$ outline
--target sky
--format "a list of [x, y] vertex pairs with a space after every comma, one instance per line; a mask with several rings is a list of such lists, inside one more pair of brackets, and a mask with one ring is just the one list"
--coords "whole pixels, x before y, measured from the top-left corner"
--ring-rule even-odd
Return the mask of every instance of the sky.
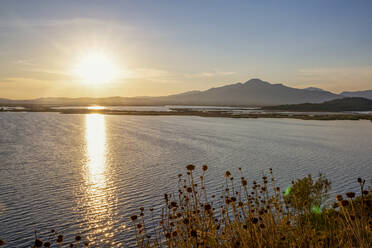
[[[149, 1], [119, 0], [60, 1], [54, 0], [14, 0], [10, 1], [0, 0], [0, 98], [25, 99], [44, 97], [73, 97], [150, 96], [167, 95], [193, 90], [202, 90], [223, 85], [246, 81], [252, 78], [258, 78], [273, 83], [280, 83], [296, 88], [317, 87], [335, 92], [372, 89], [372, 1], [348, 0], [267, 1], [263, 0], [256, 1], [168, 0]], [[115, 76], [105, 83], [91, 84], [76, 71], [85, 59], [93, 54], [102, 54], [115, 69]], [[92, 75], [100, 72], [93, 68]]]

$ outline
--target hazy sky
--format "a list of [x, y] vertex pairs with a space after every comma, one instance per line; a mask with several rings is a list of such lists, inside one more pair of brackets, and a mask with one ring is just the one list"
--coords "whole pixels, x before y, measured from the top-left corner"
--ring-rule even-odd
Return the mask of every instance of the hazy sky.
[[[334, 91], [372, 89], [372, 1], [347, 0], [267, 1], [210, 1], [206, 0], [192, 1], [188, 0], [110, 1], [106, 0], [96, 1], [11, 0], [0, 2], [0, 97], [11, 98], [32, 98], [50, 96], [125, 96], [164, 95], [191, 90], [202, 90], [215, 86], [246, 81], [251, 78], [259, 78], [274, 83], [281, 83], [300, 88], [312, 86]], [[73, 70], [81, 59], [98, 51], [104, 54], [120, 71], [120, 75], [109, 83], [95, 86], [83, 83]]]

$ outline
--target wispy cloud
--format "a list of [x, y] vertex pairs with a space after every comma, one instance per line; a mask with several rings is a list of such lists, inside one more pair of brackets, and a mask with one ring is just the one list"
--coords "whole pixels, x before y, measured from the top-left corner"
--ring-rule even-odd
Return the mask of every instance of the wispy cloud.
[[298, 70], [296, 75], [294, 79], [298, 82], [297, 85], [305, 84], [317, 87], [324, 87], [330, 90], [340, 91], [347, 90], [353, 90], [365, 88], [371, 88], [372, 78], [372, 66], [358, 66], [356, 67], [333, 67], [303, 68]]
[[28, 28], [26, 29], [35, 28], [59, 28], [68, 27], [75, 26], [73, 27], [79, 26], [77, 27], [85, 26], [100, 27], [109, 26], [113, 28], [122, 29], [130, 29], [130, 26], [110, 20], [102, 20], [91, 18], [82, 18], [60, 19], [33, 19], [15, 18], [0, 21], [0, 28]]
[[302, 75], [306, 77], [322, 77], [326, 76], [331, 77], [335, 77], [339, 78], [341, 76], [351, 77], [354, 76], [366, 76], [371, 77], [372, 75], [372, 66], [362, 66], [360, 67], [343, 67], [313, 68], [305, 68], [301, 69], [298, 71], [300, 75]]
[[136, 79], [140, 78], [151, 79], [158, 78], [162, 78], [170, 76], [170, 73], [167, 71], [159, 69], [151, 68], [134, 68], [136, 69], [131, 69], [123, 76], [126, 78], [136, 78]]
[[22, 72], [10, 73], [6, 76], [3, 76], [0, 80], [2, 82], [10, 82], [8, 83], [17, 82], [22, 82], [20, 81], [29, 82], [46, 82], [50, 84], [54, 82], [67, 82], [75, 80], [74, 76], [68, 73], [66, 73], [62, 71], [45, 69], [41, 68], [29, 68], [25, 69], [20, 71]]
[[195, 73], [188, 74], [184, 74], [185, 77], [195, 78], [200, 77], [209, 77], [224, 76], [228, 76], [236, 74], [236, 72], [228, 71], [222, 71], [214, 70], [212, 71], [207, 71]]

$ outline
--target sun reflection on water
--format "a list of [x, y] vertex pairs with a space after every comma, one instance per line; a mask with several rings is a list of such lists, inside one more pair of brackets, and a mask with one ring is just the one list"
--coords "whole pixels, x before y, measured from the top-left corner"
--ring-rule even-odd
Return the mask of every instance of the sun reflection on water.
[[86, 214], [85, 212], [86, 225], [88, 225], [91, 237], [88, 236], [88, 239], [93, 242], [98, 241], [101, 243], [105, 243], [105, 237], [108, 241], [113, 235], [113, 228], [112, 207], [115, 202], [115, 195], [109, 184], [109, 176], [110, 172], [107, 163], [107, 157], [108, 151], [107, 146], [106, 135], [105, 116], [98, 114], [88, 114], [86, 117], [86, 165], [85, 172], [86, 190], [85, 188], [83, 203]]
[[91, 110], [102, 110], [106, 108], [103, 106], [90, 106], [86, 109]]
[[86, 115], [86, 151], [89, 174], [89, 178], [90, 184], [95, 186], [95, 189], [101, 189], [105, 188], [105, 175], [106, 153], [106, 137], [105, 122], [104, 115], [96, 114]]

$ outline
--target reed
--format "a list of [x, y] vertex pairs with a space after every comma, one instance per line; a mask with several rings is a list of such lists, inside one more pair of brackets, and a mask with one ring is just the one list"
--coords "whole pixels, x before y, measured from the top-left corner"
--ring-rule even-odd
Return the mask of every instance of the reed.
[[221, 196], [209, 195], [205, 186], [208, 167], [203, 164], [197, 184], [196, 167], [188, 164], [186, 177], [179, 175], [178, 194], [165, 194], [163, 211], [159, 225], [160, 233], [152, 233], [153, 237], [146, 233], [146, 218], [133, 220], [138, 238], [137, 247], [283, 247], [369, 247], [372, 243], [372, 195], [365, 187], [365, 180], [360, 178], [356, 181], [360, 184], [361, 191], [359, 197], [353, 192], [347, 192], [345, 200], [341, 195], [330, 209], [324, 205], [330, 188], [330, 182], [321, 174], [316, 181], [310, 175], [302, 179], [295, 181], [284, 191], [277, 187], [275, 178], [270, 168], [268, 175], [263, 175], [260, 182], [253, 181], [249, 188], [247, 178], [240, 174], [240, 180], [236, 180], [229, 171], [226, 172]]

